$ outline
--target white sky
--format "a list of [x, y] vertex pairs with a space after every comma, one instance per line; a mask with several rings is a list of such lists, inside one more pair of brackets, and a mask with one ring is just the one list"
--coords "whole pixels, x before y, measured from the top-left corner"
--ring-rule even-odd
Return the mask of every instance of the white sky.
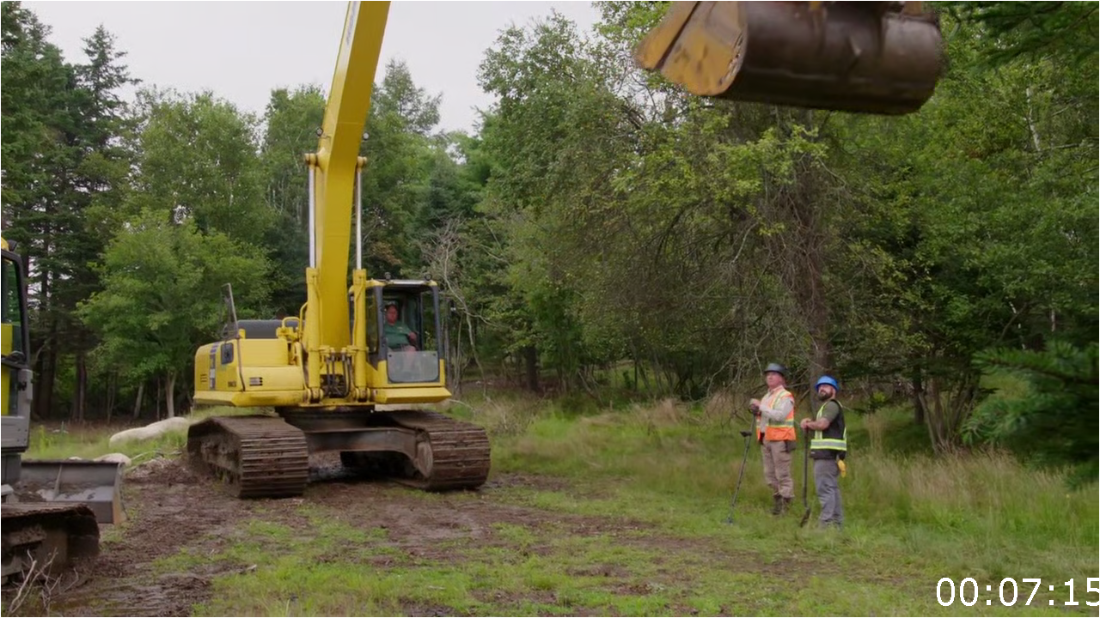
[[[52, 30], [48, 40], [60, 48], [68, 62], [84, 62], [83, 41], [101, 24], [116, 37], [117, 48], [129, 54], [122, 61], [128, 65], [131, 75], [148, 83], [189, 93], [207, 89], [245, 109], [261, 115], [272, 89], [313, 83], [329, 90], [347, 3], [315, 0], [308, 2], [153, 2], [23, 2]], [[415, 83], [432, 95], [442, 94], [440, 129], [473, 131], [477, 117], [475, 107], [486, 109], [493, 99], [478, 88], [476, 74], [485, 50], [493, 45], [500, 31], [512, 24], [523, 26], [555, 9], [586, 32], [598, 18], [598, 11], [587, 2], [455, 2], [395, 2], [391, 5], [376, 82], [381, 80], [386, 62], [393, 57], [405, 60]]]

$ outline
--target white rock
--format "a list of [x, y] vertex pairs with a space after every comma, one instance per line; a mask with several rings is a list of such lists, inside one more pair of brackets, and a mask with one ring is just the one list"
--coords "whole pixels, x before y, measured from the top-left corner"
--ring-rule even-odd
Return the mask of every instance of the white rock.
[[131, 463], [131, 459], [127, 456], [121, 453], [110, 453], [96, 458], [95, 461], [100, 462], [106, 462], [119, 463], [125, 466], [129, 466]]
[[109, 443], [112, 447], [125, 442], [135, 440], [143, 440], [152, 439], [178, 429], [185, 429], [190, 425], [190, 421], [184, 417], [175, 417], [159, 421], [143, 427], [133, 428], [119, 432], [111, 436]]

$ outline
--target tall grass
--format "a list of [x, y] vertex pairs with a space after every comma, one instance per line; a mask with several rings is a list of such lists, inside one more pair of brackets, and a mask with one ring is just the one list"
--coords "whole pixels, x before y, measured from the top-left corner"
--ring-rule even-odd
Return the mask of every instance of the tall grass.
[[[1094, 572], [1100, 543], [1096, 534], [1100, 505], [1095, 488], [1071, 493], [1061, 477], [1024, 467], [1005, 453], [979, 452], [940, 457], [914, 449], [911, 415], [896, 408], [865, 418], [851, 413], [847, 419], [854, 438], [846, 477], [840, 480], [846, 518], [846, 541], [869, 559], [890, 561], [955, 577], [1045, 577], [1079, 578]], [[679, 534], [730, 535], [719, 523], [725, 517], [746, 444], [737, 432], [742, 421], [731, 423], [705, 405], [692, 408], [665, 401], [588, 417], [570, 418], [549, 405], [533, 418], [528, 408], [521, 413], [530, 418], [523, 434], [498, 436], [494, 441], [494, 469], [498, 471], [533, 471], [572, 478], [578, 496], [541, 497], [544, 507], [556, 501], [561, 508], [626, 514], [675, 529]], [[776, 535], [764, 510], [770, 503], [770, 489], [764, 485], [759, 448], [752, 443], [736, 510], [752, 522], [742, 540], [752, 543], [754, 535]], [[803, 446], [801, 442], [793, 464], [797, 495], [801, 498]], [[908, 436], [898, 451], [890, 450], [892, 432]], [[817, 514], [811, 463], [809, 501]]]

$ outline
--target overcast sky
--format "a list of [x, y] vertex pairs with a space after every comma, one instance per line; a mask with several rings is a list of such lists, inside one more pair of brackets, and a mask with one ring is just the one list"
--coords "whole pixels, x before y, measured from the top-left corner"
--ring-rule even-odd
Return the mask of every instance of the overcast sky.
[[[24, 2], [51, 30], [50, 41], [59, 47], [69, 62], [83, 62], [82, 42], [100, 23], [116, 37], [132, 76], [151, 84], [190, 92], [208, 89], [246, 109], [261, 114], [273, 88], [315, 83], [328, 92], [347, 6], [345, 2]], [[381, 81], [383, 68], [391, 57], [405, 60], [416, 84], [432, 94], [442, 94], [441, 128], [473, 131], [476, 117], [475, 107], [486, 108], [493, 100], [477, 86], [476, 72], [485, 50], [495, 42], [498, 32], [512, 24], [523, 26], [555, 9], [587, 31], [599, 16], [589, 2], [394, 2], [390, 8], [377, 81]]]

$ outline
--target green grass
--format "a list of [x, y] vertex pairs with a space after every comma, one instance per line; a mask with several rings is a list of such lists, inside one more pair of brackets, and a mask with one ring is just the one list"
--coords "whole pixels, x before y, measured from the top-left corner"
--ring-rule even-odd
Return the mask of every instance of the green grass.
[[[157, 456], [171, 455], [182, 451], [186, 444], [186, 429], [179, 429], [166, 433], [156, 439], [126, 441], [113, 447], [109, 444], [111, 436], [132, 426], [81, 425], [61, 424], [56, 425], [32, 424], [29, 447], [24, 458], [37, 460], [77, 458], [91, 459], [111, 453], [121, 453], [135, 460], [134, 463]], [[257, 413], [253, 410], [226, 407], [212, 407], [202, 409], [184, 417], [194, 422], [215, 415], [233, 415]]]
[[[1059, 583], [1075, 577], [1080, 588], [1089, 574], [1096, 575], [1098, 501], [1096, 491], [1068, 492], [1061, 477], [1024, 468], [1009, 457], [992, 452], [938, 459], [928, 455], [897, 456], [880, 447], [861, 450], [858, 439], [849, 460], [849, 475], [840, 482], [848, 527], [839, 541], [826, 540], [791, 521], [777, 527], [763, 510], [770, 505], [770, 491], [763, 483], [758, 448], [751, 449], [745, 481], [739, 494], [735, 526], [724, 525], [744, 443], [734, 431], [701, 421], [691, 411], [663, 405], [637, 411], [571, 420], [556, 415], [537, 419], [523, 435], [496, 444], [493, 467], [499, 471], [531, 471], [572, 479], [569, 492], [514, 492], [512, 498], [538, 507], [605, 517], [631, 517], [660, 527], [668, 533], [700, 537], [722, 544], [734, 538], [737, 547], [775, 556], [792, 549], [816, 556], [831, 555], [845, 564], [853, 580], [861, 573], [872, 573], [881, 578], [923, 582], [928, 590], [942, 577], [998, 583], [1003, 577], [1038, 577]], [[877, 431], [889, 433], [910, 423], [907, 412], [882, 412], [876, 415]], [[801, 493], [801, 449], [795, 464], [796, 492]], [[853, 434], [859, 432], [865, 419], [852, 415]], [[817, 507], [811, 486], [810, 505]]]
[[[778, 520], [770, 515], [770, 491], [763, 483], [759, 449], [753, 445], [732, 522], [726, 523], [745, 443], [718, 405], [681, 406], [670, 402], [568, 410], [568, 400], [544, 401], [520, 395], [476, 392], [449, 411], [487, 426], [493, 438], [493, 476], [516, 473], [533, 482], [503, 484], [476, 494], [435, 495], [406, 491], [401, 498], [457, 510], [481, 501], [543, 514], [532, 521], [491, 522], [481, 538], [456, 537], [413, 552], [387, 530], [309, 501], [297, 507], [291, 520], [273, 510], [207, 536], [154, 563], [149, 575], [194, 571], [212, 577], [213, 597], [192, 609], [196, 615], [395, 615], [439, 613], [466, 615], [1006, 615], [1095, 615], [1085, 578], [1097, 576], [1099, 499], [1095, 488], [1069, 493], [1060, 477], [1026, 468], [1002, 453], [980, 452], [938, 459], [917, 447], [908, 410], [884, 408], [870, 416], [851, 415], [849, 473], [841, 482], [847, 522], [842, 534], [801, 527], [802, 449], [795, 452], [796, 512]], [[944, 576], [958, 583], [971, 576], [982, 586], [979, 604], [943, 606], [936, 601], [936, 584]], [[995, 595], [1001, 578], [1013, 578], [1021, 585], [1021, 600], [1012, 609], [1001, 606]], [[1044, 588], [1026, 608], [1024, 578], [1043, 578]], [[1077, 608], [1062, 606], [1068, 596], [1062, 583], [1074, 578]], [[812, 487], [808, 497], [817, 515]]]
[[[359, 536], [355, 550], [337, 559], [320, 559], [327, 547], [343, 544], [355, 534], [347, 529], [313, 529], [304, 536], [285, 527], [250, 521], [227, 551], [211, 559], [257, 568], [216, 579], [214, 599], [194, 609], [197, 615], [385, 614], [400, 615], [432, 609], [459, 615], [686, 615], [690, 613], [774, 615], [983, 615], [1004, 613], [1003, 607], [941, 607], [935, 600], [936, 576], [910, 564], [892, 564], [894, 548], [884, 547], [864, 532], [849, 537], [793, 531], [794, 521], [776, 531], [759, 509], [749, 509], [753, 519], [729, 528], [722, 524], [708, 535], [698, 521], [696, 533], [676, 536], [661, 528], [627, 534], [578, 534], [561, 527], [539, 528], [508, 524], [494, 525], [493, 543], [448, 543], [445, 559], [401, 560], [385, 568], [370, 568], [366, 559], [387, 548], [384, 535]], [[590, 503], [561, 500], [559, 494], [517, 490], [510, 499], [573, 512]], [[1038, 603], [1012, 610], [1023, 615], [1065, 615]], [[603, 509], [584, 507], [581, 513], [603, 513]]]

